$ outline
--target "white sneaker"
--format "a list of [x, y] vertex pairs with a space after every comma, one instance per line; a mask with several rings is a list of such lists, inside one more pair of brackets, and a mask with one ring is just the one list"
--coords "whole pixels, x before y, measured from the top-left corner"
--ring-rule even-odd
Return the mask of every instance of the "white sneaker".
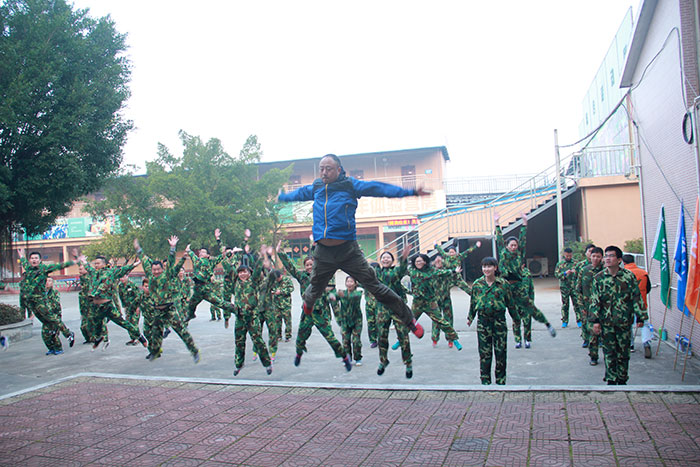
[[362, 366], [362, 362], [359, 358], [357, 361], [356, 359], [355, 366]]

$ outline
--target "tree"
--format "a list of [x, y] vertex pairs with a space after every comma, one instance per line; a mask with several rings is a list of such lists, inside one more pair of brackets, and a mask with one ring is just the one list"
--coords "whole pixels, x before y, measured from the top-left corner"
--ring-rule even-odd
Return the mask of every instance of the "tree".
[[130, 64], [125, 55], [125, 36], [118, 33], [112, 20], [108, 17], [97, 19], [89, 18], [87, 10], [75, 10], [63, 0], [6, 0], [0, 3], [0, 159], [0, 235], [6, 244], [11, 238], [11, 233], [23, 229], [29, 235], [41, 233], [54, 223], [56, 218], [69, 212], [74, 200], [98, 189], [120, 166], [122, 159], [121, 149], [132, 124], [120, 114], [129, 93]]
[[[274, 200], [279, 190], [288, 179], [291, 170], [272, 170], [259, 177], [255, 163], [259, 162], [262, 152], [255, 136], [249, 137], [238, 157], [233, 157], [224, 151], [221, 141], [214, 138], [204, 143], [200, 138], [181, 131], [180, 135], [184, 148], [182, 156], [176, 157], [161, 143], [156, 161], [147, 163], [147, 176], [122, 175], [115, 178], [103, 188], [104, 200], [92, 204], [89, 209], [95, 217], [112, 212], [119, 216], [123, 236], [138, 237], [145, 250], [163, 258], [169, 249], [165, 239], [171, 235], [178, 235], [182, 247], [191, 242], [193, 248], [215, 246], [214, 229], [222, 229], [222, 244], [229, 246], [242, 246], [246, 227], [252, 231], [251, 245], [255, 248], [262, 242], [272, 243], [271, 233], [277, 224]], [[110, 245], [105, 242], [103, 253], [110, 251], [115, 239], [109, 239]], [[99, 243], [91, 251], [99, 251], [101, 247]]]

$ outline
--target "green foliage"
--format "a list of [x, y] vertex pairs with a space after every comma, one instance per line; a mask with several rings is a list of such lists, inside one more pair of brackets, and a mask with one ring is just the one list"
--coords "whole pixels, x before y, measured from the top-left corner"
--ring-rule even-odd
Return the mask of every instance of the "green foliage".
[[24, 315], [18, 307], [12, 305], [4, 304], [0, 304], [0, 326], [17, 323], [23, 321]]
[[644, 253], [644, 246], [643, 241], [641, 237], [634, 239], [625, 241], [623, 251], [627, 253], [631, 253], [642, 254]]
[[106, 258], [121, 259], [127, 260], [135, 255], [135, 251], [133, 246], [134, 232], [130, 231], [120, 234], [108, 234], [103, 236], [99, 241], [89, 244], [82, 249], [82, 254], [86, 255], [90, 261], [98, 256], [105, 256]]
[[[118, 215], [124, 233], [113, 237], [129, 238], [123, 242], [128, 244], [136, 236], [146, 252], [163, 258], [168, 250], [167, 238], [172, 235], [179, 236], [178, 250], [190, 243], [194, 249], [201, 247], [215, 247], [214, 230], [219, 227], [222, 232], [222, 243], [227, 246], [243, 246], [245, 228], [250, 229], [253, 234], [250, 240], [251, 247], [256, 248], [263, 242], [272, 244], [274, 240], [271, 236], [279, 224], [274, 203], [278, 191], [288, 179], [290, 170], [271, 170], [259, 177], [256, 163], [260, 161], [262, 152], [255, 136], [249, 137], [238, 157], [233, 157], [224, 151], [219, 139], [211, 139], [205, 143], [200, 138], [181, 131], [180, 135], [184, 148], [182, 156], [173, 156], [165, 146], [159, 145], [157, 160], [147, 163], [147, 176], [134, 176], [128, 173], [114, 178], [103, 190], [105, 199], [90, 206], [91, 213], [98, 216], [112, 211]], [[105, 243], [94, 246], [96, 250], [120, 252], [119, 247]], [[123, 245], [120, 240], [108, 239], [118, 245]]]
[[564, 246], [573, 249], [573, 257], [574, 261], [580, 261], [585, 259], [585, 247], [589, 244], [594, 243], [590, 240], [586, 240], [582, 241], [578, 241], [567, 244]]
[[41, 233], [54, 223], [56, 217], [67, 214], [74, 200], [97, 189], [120, 166], [122, 158], [121, 149], [132, 123], [124, 119], [120, 113], [130, 93], [127, 86], [130, 74], [130, 64], [125, 55], [125, 36], [116, 31], [114, 23], [109, 17], [94, 19], [87, 15], [87, 10], [75, 10], [64, 0], [6, 0], [0, 3], [0, 159], [0, 226], [5, 237], [22, 227], [29, 235]]

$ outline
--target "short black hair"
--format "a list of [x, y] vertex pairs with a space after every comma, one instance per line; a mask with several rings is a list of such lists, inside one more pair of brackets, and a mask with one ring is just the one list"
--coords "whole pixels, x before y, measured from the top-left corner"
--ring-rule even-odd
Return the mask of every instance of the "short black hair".
[[237, 273], [242, 271], [245, 270], [249, 270], [247, 271], [252, 272], [250, 267], [246, 265], [240, 265], [237, 269], [236, 271]]
[[33, 251], [29, 253], [28, 257], [31, 258], [31, 256], [36, 255], [41, 259], [42, 257], [41, 253], [37, 251]]
[[273, 280], [277, 281], [283, 274], [281, 270], [277, 269], [273, 269], [269, 272], [268, 277], [272, 280]]
[[207, 254], [210, 254], [210, 252], [209, 248], [205, 246], [201, 246], [200, 249], [200, 250], [203, 249], [207, 251]]
[[163, 267], [163, 263], [159, 260], [154, 260], [156, 261], [153, 261], [151, 265], [154, 266], [158, 266]]
[[567, 247], [562, 250], [566, 253], [573, 253], [573, 250], [571, 248]]
[[481, 261], [481, 266], [487, 265], [498, 266], [498, 261], [495, 257], [487, 256], [489, 257], [484, 257]]
[[584, 251], [588, 251], [588, 250], [596, 247], [596, 245], [592, 243], [588, 243], [590, 244], [587, 244], [584, 250]]
[[604, 254], [604, 252], [602, 248], [594, 246], [591, 252], [591, 254], [597, 253], [601, 255], [602, 257]]
[[108, 262], [105, 256], [99, 255], [94, 259], [99, 260], [97, 259], [104, 261], [105, 263], [109, 263]]
[[511, 241], [515, 241], [519, 244], [518, 238], [515, 237], [515, 236], [511, 236], [507, 238], [506, 239], [505, 244], [508, 245]]
[[607, 246], [605, 249], [605, 253], [612, 252], [614, 252], [616, 256], [618, 259], [622, 257], [622, 251], [619, 247], [612, 245], [611, 246]]
[[627, 264], [634, 263], [634, 257], [630, 254], [623, 254], [622, 256], [622, 260], [624, 264]]

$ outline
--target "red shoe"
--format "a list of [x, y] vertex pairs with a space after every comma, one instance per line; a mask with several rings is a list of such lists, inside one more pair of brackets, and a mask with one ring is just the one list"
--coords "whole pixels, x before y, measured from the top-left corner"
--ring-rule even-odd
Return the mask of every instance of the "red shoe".
[[433, 348], [436, 348], [438, 344], [438, 341], [434, 340], [433, 339], [432, 344]]
[[307, 315], [311, 315], [313, 310], [313, 308], [309, 308], [306, 303], [307, 302], [303, 302], [303, 313]]
[[448, 348], [453, 348], [453, 344], [454, 345], [452, 341], [449, 341], [448, 344]]
[[418, 338], [422, 338], [424, 334], [424, 330], [422, 326], [414, 319], [411, 323], [410, 327], [414, 335]]

